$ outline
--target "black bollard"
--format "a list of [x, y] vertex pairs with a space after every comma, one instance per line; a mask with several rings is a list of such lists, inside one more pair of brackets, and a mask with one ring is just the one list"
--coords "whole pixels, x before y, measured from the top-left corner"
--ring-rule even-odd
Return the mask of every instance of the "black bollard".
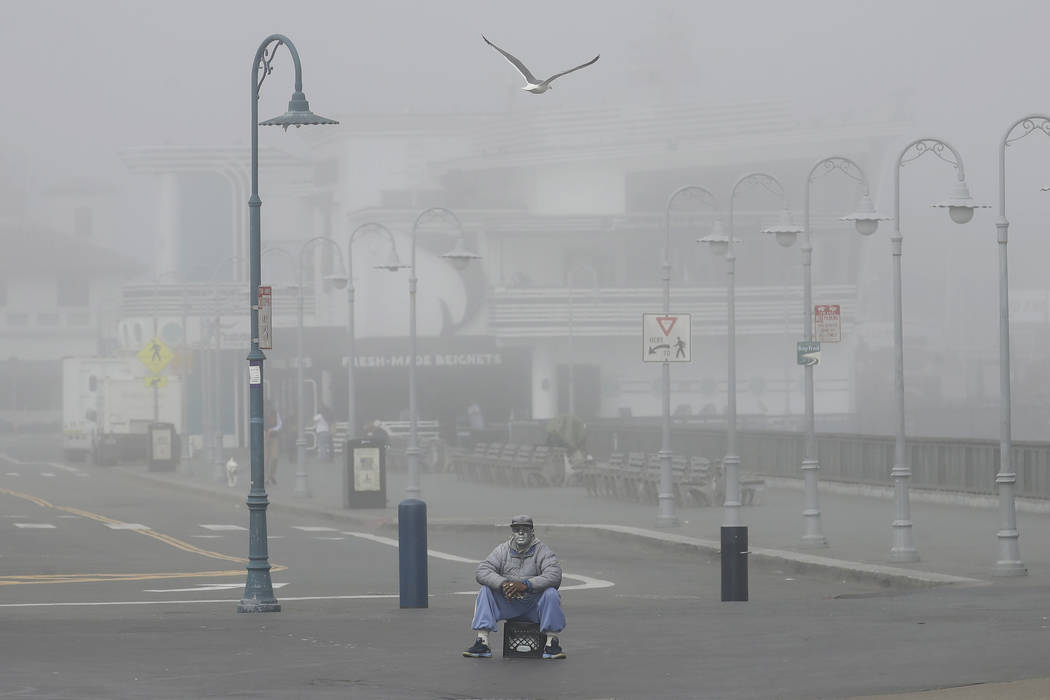
[[400, 608], [428, 608], [427, 535], [426, 516], [426, 504], [423, 500], [408, 498], [398, 504]]
[[721, 601], [748, 601], [748, 534], [746, 526], [722, 526], [721, 531]]

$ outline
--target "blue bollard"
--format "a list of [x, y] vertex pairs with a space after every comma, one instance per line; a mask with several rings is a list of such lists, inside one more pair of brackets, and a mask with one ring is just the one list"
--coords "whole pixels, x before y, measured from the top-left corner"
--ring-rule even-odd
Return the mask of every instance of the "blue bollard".
[[748, 528], [744, 526], [721, 526], [721, 569], [722, 601], [748, 601]]
[[426, 504], [422, 500], [410, 498], [400, 502], [398, 506], [400, 608], [428, 608], [427, 535], [426, 526]]

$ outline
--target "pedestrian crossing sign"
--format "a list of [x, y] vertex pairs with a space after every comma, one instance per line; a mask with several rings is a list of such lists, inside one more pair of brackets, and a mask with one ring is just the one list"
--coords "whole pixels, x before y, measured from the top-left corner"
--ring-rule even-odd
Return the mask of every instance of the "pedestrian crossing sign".
[[642, 349], [644, 362], [691, 362], [691, 314], [643, 313], [642, 324], [643, 345]]
[[168, 346], [158, 337], [153, 337], [137, 354], [138, 358], [152, 374], [157, 374], [172, 361], [174, 354]]

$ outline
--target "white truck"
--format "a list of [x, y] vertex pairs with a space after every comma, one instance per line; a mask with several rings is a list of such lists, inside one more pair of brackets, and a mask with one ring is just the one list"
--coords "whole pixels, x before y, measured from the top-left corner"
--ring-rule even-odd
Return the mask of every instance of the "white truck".
[[176, 433], [182, 434], [181, 416], [182, 388], [178, 376], [162, 374], [164, 385], [155, 389], [147, 382], [149, 372], [135, 356], [125, 357], [72, 357], [63, 359], [63, 449], [66, 460], [83, 462], [90, 454], [96, 464], [111, 464], [121, 459], [146, 459], [148, 444], [148, 427], [154, 420], [154, 392], [157, 399], [157, 422], [174, 424]]

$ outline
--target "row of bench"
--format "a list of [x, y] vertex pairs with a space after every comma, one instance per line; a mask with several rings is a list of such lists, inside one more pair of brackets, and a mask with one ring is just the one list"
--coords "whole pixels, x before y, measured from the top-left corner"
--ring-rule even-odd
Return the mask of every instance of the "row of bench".
[[[587, 461], [575, 471], [579, 483], [586, 488], [589, 495], [610, 497], [622, 500], [657, 503], [662, 467], [660, 455], [637, 452], [623, 453], [616, 452], [611, 454], [608, 462]], [[672, 486], [676, 501], [681, 504], [689, 502], [699, 506], [707, 506], [721, 503], [721, 480], [708, 459], [700, 457], [687, 458], [683, 455], [672, 455]]]
[[457, 450], [450, 458], [452, 469], [460, 480], [465, 480], [521, 486], [559, 486], [565, 484], [565, 449], [531, 444], [495, 443], [477, 443], [472, 450]]
[[[657, 503], [662, 471], [661, 455], [637, 452], [621, 453], [617, 452], [611, 454], [608, 462], [588, 461], [574, 471], [574, 477], [591, 495], [608, 497], [637, 502]], [[722, 464], [713, 465], [710, 459], [672, 454], [671, 463], [672, 490], [677, 503], [701, 506], [722, 505], [725, 496]], [[765, 484], [764, 479], [754, 474], [742, 473], [739, 478], [741, 490], [741, 502], [745, 505], [757, 505]]]

